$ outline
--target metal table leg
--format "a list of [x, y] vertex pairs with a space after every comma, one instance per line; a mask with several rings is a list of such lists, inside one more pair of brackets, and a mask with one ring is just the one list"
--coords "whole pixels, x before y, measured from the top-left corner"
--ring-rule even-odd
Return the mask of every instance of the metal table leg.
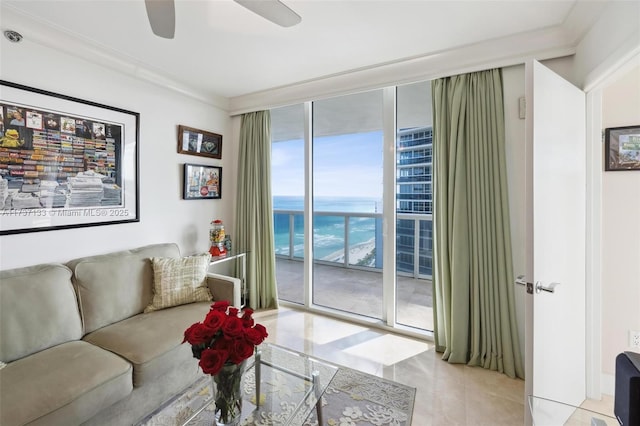
[[255, 370], [256, 392], [256, 407], [260, 407], [260, 394], [261, 372], [261, 352], [262, 351], [258, 350], [255, 355]]
[[321, 426], [325, 423], [323, 422], [322, 409], [322, 403], [321, 399], [322, 395], [320, 388], [319, 377], [320, 372], [316, 370], [312, 372], [311, 377], [312, 375], [312, 381], [315, 394], [317, 399], [316, 406], [317, 417], [318, 421], [318, 425]]

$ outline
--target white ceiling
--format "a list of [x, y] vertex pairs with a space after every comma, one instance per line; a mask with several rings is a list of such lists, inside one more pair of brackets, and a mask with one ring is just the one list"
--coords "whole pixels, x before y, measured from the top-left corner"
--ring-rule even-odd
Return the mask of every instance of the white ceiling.
[[79, 1], [57, 0], [1, 0], [1, 30], [14, 29], [29, 39], [101, 62], [110, 60], [129, 63], [138, 69], [202, 93], [231, 98], [328, 76], [419, 57], [491, 40], [497, 40], [527, 32], [552, 31], [558, 45], [574, 44], [596, 17], [602, 2], [546, 0], [477, 1], [371, 0], [285, 0], [286, 4], [302, 16], [302, 22], [295, 27], [282, 28], [258, 16], [231, 0], [176, 0], [176, 34], [173, 40], [159, 38], [151, 33], [143, 0], [89, 0]]

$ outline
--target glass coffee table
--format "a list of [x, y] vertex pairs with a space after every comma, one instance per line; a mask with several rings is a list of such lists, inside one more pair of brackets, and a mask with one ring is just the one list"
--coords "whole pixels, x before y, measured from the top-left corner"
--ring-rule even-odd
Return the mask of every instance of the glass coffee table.
[[619, 426], [619, 422], [615, 418], [610, 415], [596, 412], [586, 409], [535, 396], [529, 396], [528, 398], [534, 426], [558, 425], [577, 426]]
[[[337, 367], [309, 356], [272, 344], [264, 343], [260, 345], [258, 353], [248, 360], [242, 380], [241, 389], [243, 397], [241, 425], [263, 424], [286, 425], [302, 425], [311, 412], [315, 409], [320, 423], [322, 424], [321, 398], [337, 371]], [[186, 425], [215, 424], [215, 398], [211, 397], [182, 424]]]

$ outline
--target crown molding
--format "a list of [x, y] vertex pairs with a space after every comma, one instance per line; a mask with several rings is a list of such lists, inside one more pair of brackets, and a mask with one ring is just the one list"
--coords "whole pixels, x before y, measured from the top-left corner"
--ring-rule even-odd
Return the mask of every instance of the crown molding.
[[392, 85], [399, 85], [492, 68], [503, 67], [522, 64], [529, 59], [543, 60], [573, 55], [577, 49], [561, 27], [552, 27], [473, 44], [458, 48], [381, 64], [315, 79], [237, 97], [230, 98], [230, 114], [235, 115], [256, 110], [277, 107], [364, 91], [377, 89]]

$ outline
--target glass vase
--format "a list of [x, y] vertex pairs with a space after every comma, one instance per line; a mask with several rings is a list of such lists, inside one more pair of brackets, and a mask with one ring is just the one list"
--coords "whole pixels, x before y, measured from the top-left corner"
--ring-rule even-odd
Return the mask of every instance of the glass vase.
[[241, 382], [246, 360], [238, 364], [225, 364], [217, 374], [212, 376], [213, 393], [215, 400], [215, 417], [217, 426], [235, 426], [240, 424], [242, 408], [242, 399]]

